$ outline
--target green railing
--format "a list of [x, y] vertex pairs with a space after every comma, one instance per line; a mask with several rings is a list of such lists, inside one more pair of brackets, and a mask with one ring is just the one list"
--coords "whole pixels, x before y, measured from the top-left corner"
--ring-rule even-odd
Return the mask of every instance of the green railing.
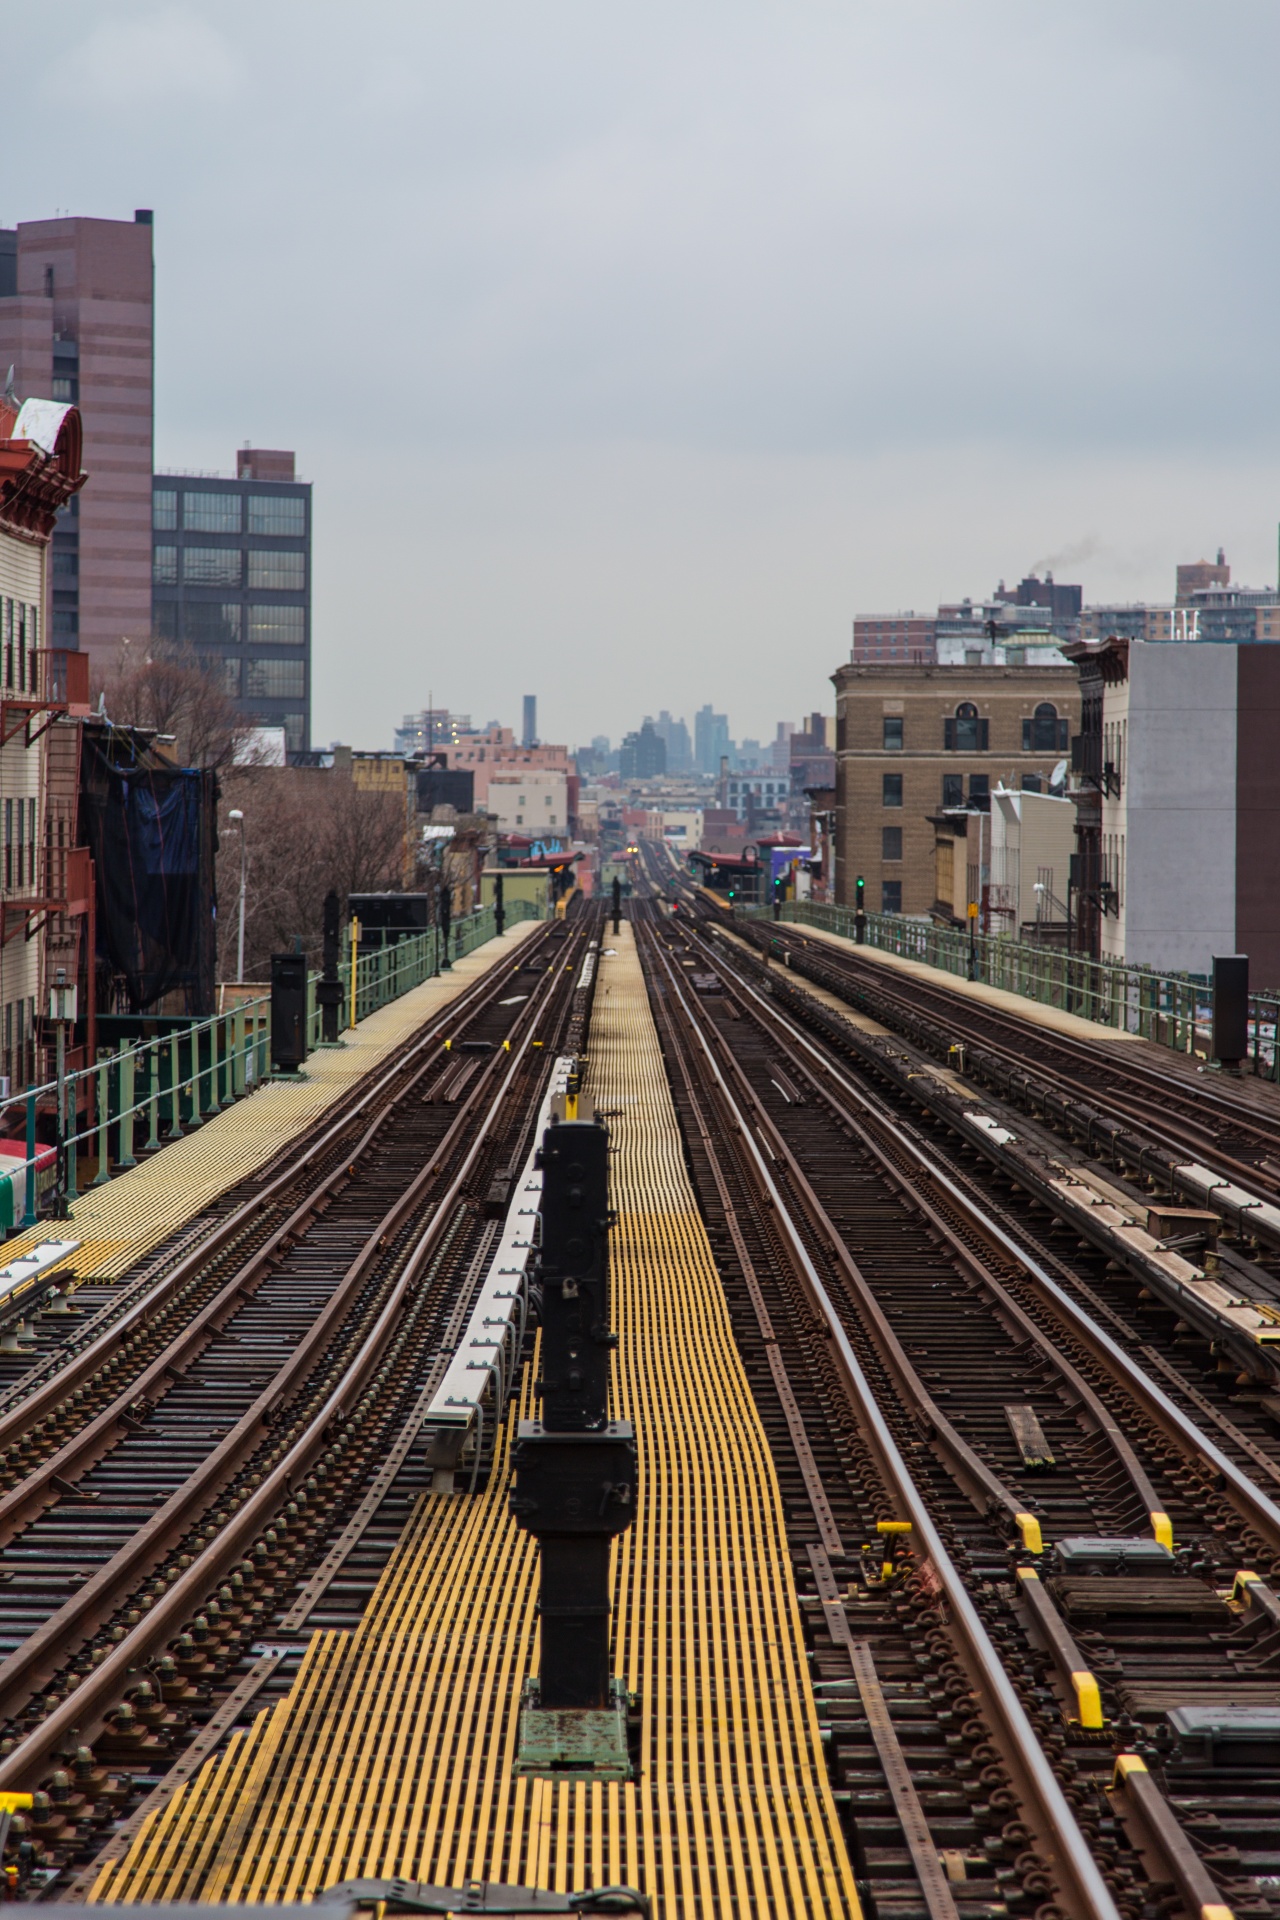
[[[95, 1163], [90, 1185], [97, 1186], [136, 1163], [138, 1152], [152, 1152], [201, 1124], [270, 1078], [270, 994], [244, 1000], [207, 1019], [193, 1022], [159, 1036], [101, 1049], [95, 1064], [66, 1075], [60, 1097], [57, 1081], [30, 1089], [0, 1106], [0, 1122], [19, 1111], [25, 1118], [25, 1158], [0, 1158], [0, 1230], [37, 1225], [36, 1178], [53, 1167], [53, 1148], [39, 1142], [39, 1116], [62, 1113], [66, 1200], [78, 1198], [78, 1168], [85, 1158]], [[384, 949], [370, 948], [356, 955], [355, 1012], [357, 1022], [443, 970], [439, 932], [431, 930]], [[487, 906], [452, 923], [447, 965], [495, 936], [494, 909]], [[308, 1050], [320, 1046], [322, 1013], [316, 995], [319, 972], [308, 975]], [[351, 953], [344, 939], [340, 1027], [351, 1026]], [[506, 906], [506, 925], [540, 917], [533, 903], [519, 899]], [[14, 1200], [17, 1175], [25, 1180], [20, 1211]]]
[[[1075, 1014], [1091, 1022], [1138, 1035], [1192, 1056], [1209, 1057], [1213, 1011], [1213, 985], [1195, 976], [1168, 974], [1118, 961], [1096, 960], [1057, 948], [998, 936], [967, 933], [899, 915], [865, 914], [865, 945], [915, 961], [961, 978], [969, 978]], [[1280, 996], [1253, 992], [1250, 997], [1250, 1055], [1255, 1074], [1280, 1079], [1276, 1038]], [[847, 907], [790, 901], [782, 907], [782, 919], [856, 940], [855, 913]], [[765, 921], [773, 919], [772, 907], [737, 908], [742, 917]]]
[[[404, 939], [389, 947], [357, 949], [355, 1005], [358, 1021], [442, 970], [439, 929], [429, 929], [423, 934]], [[461, 958], [496, 935], [495, 909], [489, 905], [453, 923], [449, 940], [450, 961]], [[539, 917], [538, 908], [529, 900], [515, 899], [505, 907], [505, 925]], [[349, 937], [344, 931], [342, 973], [344, 992], [344, 1025], [350, 1024], [350, 960]], [[309, 1016], [315, 1035], [310, 1044], [318, 1045], [318, 1016], [314, 1009], [314, 975], [311, 982]]]

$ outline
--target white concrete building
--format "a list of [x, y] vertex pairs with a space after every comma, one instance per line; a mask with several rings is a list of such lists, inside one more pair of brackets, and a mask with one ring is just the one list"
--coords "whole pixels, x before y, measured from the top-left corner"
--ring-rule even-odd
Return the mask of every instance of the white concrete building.
[[[1280, 988], [1280, 645], [1265, 642], [1162, 644], [1115, 637], [1073, 649], [1085, 696], [1086, 724], [1076, 776], [1084, 911], [1095, 904], [1101, 955], [1168, 972], [1208, 975], [1215, 955], [1248, 953], [1255, 988]], [[1097, 846], [1086, 843], [1096, 821]]]
[[537, 836], [546, 832], [563, 836], [567, 830], [568, 779], [565, 771], [531, 768], [512, 771], [494, 771], [489, 774], [486, 810], [496, 817], [500, 832]]
[[1075, 807], [1066, 797], [997, 787], [991, 796], [989, 823], [989, 882], [987, 915], [990, 932], [1016, 936], [1030, 923], [1065, 922], [1072, 853], [1075, 848]]

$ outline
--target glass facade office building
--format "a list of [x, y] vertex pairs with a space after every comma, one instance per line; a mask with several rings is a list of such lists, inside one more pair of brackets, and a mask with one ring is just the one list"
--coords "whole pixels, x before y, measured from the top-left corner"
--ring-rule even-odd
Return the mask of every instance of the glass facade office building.
[[[290, 751], [310, 747], [311, 645], [311, 484], [266, 477], [248, 449], [240, 457], [240, 475], [235, 480], [161, 473], [153, 479], [153, 628], [158, 637], [190, 647], [238, 705], [260, 725], [283, 725]], [[267, 456], [273, 468], [279, 471], [282, 455]]]

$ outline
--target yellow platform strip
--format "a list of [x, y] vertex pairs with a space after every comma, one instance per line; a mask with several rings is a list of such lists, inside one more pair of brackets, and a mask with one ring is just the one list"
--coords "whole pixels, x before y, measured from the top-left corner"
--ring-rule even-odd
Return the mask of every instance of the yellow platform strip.
[[536, 1548], [507, 1516], [509, 1422], [486, 1494], [424, 1496], [357, 1632], [316, 1635], [291, 1693], [159, 1810], [121, 1862], [106, 1866], [91, 1898], [104, 1902], [294, 1900], [353, 1876], [393, 1876], [455, 1886], [472, 1877], [570, 1890], [620, 1881], [654, 1894], [661, 1920], [734, 1915], [859, 1916], [858, 1899], [824, 1764], [777, 1484], [692, 1192], [638, 961], [626, 928], [603, 965], [591, 1032], [589, 1085], [599, 1105], [615, 1114], [613, 1297], [624, 1340], [614, 1368], [618, 1412], [636, 1421], [641, 1457], [639, 1521], [614, 1552], [614, 1666], [642, 1702], [642, 1775], [635, 1785], [531, 1781], [513, 1777], [520, 1684], [536, 1664]]
[[[69, 1264], [80, 1279], [110, 1280], [118, 1278], [150, 1250], [271, 1159], [285, 1143], [301, 1134], [418, 1028], [539, 928], [536, 922], [521, 922], [499, 940], [489, 941], [452, 965], [451, 969], [389, 1003], [344, 1034], [344, 1045], [311, 1054], [302, 1081], [271, 1081], [99, 1188], [91, 1188], [73, 1204], [71, 1225], [63, 1230], [83, 1243]], [[6, 1261], [49, 1235], [47, 1223], [5, 1242]], [[145, 1131], [145, 1113], [136, 1124], [139, 1139]]]

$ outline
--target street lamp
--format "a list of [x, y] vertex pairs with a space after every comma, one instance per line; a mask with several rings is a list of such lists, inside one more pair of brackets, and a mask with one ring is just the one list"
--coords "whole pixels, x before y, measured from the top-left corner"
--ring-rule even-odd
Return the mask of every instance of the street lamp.
[[237, 983], [243, 983], [244, 976], [245, 926], [246, 907], [247, 853], [243, 810], [231, 809], [228, 817], [230, 822], [235, 823], [239, 831], [241, 851], [239, 897], [237, 965]]
[[[66, 1080], [66, 1032], [69, 1025], [73, 1026], [77, 1017], [77, 986], [68, 979], [66, 968], [58, 967], [49, 986], [49, 1017], [56, 1027], [57, 1135], [55, 1174], [55, 1217], [65, 1219], [69, 1216], [68, 1131], [75, 1134], [75, 1126], [68, 1127]], [[27, 1175], [34, 1189], [35, 1167], [34, 1160]]]

